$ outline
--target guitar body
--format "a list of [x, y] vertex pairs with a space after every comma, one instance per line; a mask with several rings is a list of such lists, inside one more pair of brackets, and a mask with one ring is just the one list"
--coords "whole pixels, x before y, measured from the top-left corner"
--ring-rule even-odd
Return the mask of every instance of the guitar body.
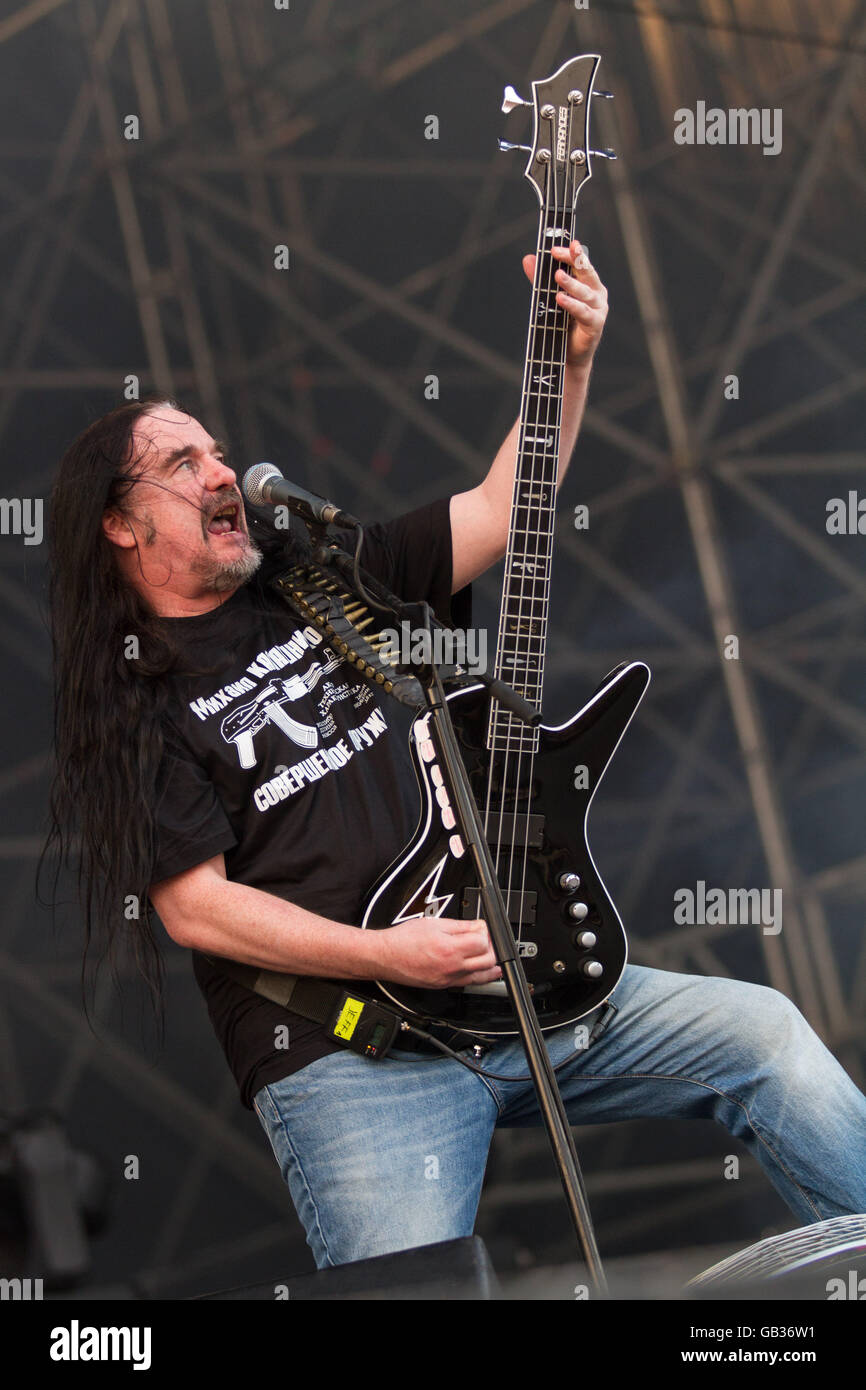
[[[576, 1020], [604, 1001], [619, 981], [628, 956], [622, 923], [592, 858], [587, 837], [588, 811], [601, 779], [649, 683], [650, 671], [637, 661], [612, 671], [585, 706], [562, 726], [539, 726], [537, 748], [520, 755], [489, 753], [485, 745], [489, 700], [482, 685], [471, 685], [449, 695], [448, 702], [469, 776], [485, 828], [541, 1028], [550, 1029]], [[374, 930], [423, 916], [482, 917], [472, 855], [462, 843], [443, 781], [443, 764], [426, 714], [414, 721], [409, 742], [423, 807], [418, 827], [407, 848], [374, 885], [361, 926]], [[465, 1031], [496, 1035], [516, 1034], [517, 1030], [504, 983], [445, 990], [417, 989], [379, 982], [383, 995], [409, 1015], [419, 1015]], [[580, 881], [564, 886], [562, 876], [572, 874]]]

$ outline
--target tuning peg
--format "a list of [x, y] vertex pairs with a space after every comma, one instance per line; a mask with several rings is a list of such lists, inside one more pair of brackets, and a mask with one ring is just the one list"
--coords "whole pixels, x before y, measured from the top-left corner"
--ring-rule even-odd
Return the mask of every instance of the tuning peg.
[[614, 99], [614, 93], [606, 90], [599, 90], [593, 90], [592, 96], [595, 97], [607, 99]]
[[504, 90], [503, 99], [501, 109], [503, 113], [508, 114], [518, 106], [531, 106], [531, 103], [521, 98], [513, 86], [507, 85]]
[[519, 150], [531, 152], [532, 147], [524, 144], [518, 144], [501, 139], [499, 139], [498, 144], [500, 151], [506, 152], [507, 151]]
[[589, 153], [594, 157], [602, 158], [608, 160], [616, 160], [617, 156], [615, 151], [609, 147], [603, 150], [590, 150]]

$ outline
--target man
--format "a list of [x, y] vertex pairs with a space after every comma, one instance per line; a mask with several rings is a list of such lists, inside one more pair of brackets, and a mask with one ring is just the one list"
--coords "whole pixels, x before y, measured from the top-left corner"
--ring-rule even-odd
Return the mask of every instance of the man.
[[[319, 1267], [471, 1233], [493, 1127], [540, 1122], [519, 1043], [499, 1042], [484, 1055], [484, 1077], [450, 1058], [398, 1049], [374, 1063], [325, 1038], [320, 1026], [245, 989], [220, 968], [219, 958], [269, 970], [331, 980], [443, 987], [490, 983], [501, 976], [484, 922], [439, 918], [409, 921], [382, 932], [356, 930], [367, 891], [416, 828], [417, 792], [406, 749], [408, 714], [333, 652], [264, 582], [304, 548], [253, 536], [223, 447], [187, 413], [165, 403], [121, 409], [90, 427], [63, 460], [52, 504], [53, 603], [57, 677], [57, 776], [53, 800], [55, 837], [79, 833], [88, 939], [102, 928], [110, 945], [118, 936], [124, 903], [151, 902], [170, 937], [193, 952], [195, 973], [245, 1103], [254, 1108], [271, 1142]], [[770, 989], [729, 980], [684, 976], [629, 965], [581, 1050], [570, 1026], [545, 1035], [573, 1124], [660, 1114], [714, 1118], [746, 1144], [797, 1217], [805, 1222], [866, 1209], [866, 1101], [789, 1001]], [[362, 565], [407, 599], [428, 600], [443, 622], [468, 615], [468, 585], [506, 550], [518, 426], [514, 427], [479, 486], [367, 530]], [[558, 299], [570, 316], [560, 479], [574, 447], [593, 357], [607, 315], [607, 293], [578, 243], [559, 250]], [[160, 956], [147, 909], [129, 927], [143, 973], [159, 996]]]

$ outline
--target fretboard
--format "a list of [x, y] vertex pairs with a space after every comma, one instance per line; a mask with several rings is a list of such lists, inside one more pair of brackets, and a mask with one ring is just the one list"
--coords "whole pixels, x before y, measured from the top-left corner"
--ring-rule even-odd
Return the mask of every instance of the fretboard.
[[[573, 215], [565, 220], [561, 210], [541, 208], [538, 242], [522, 392], [517, 458], [494, 673], [537, 707], [541, 707], [548, 618], [565, 359], [568, 330], [568, 313], [555, 301], [559, 287], [553, 277], [562, 264], [550, 254], [551, 245], [568, 245], [573, 235]], [[489, 751], [534, 750], [539, 734], [492, 700], [487, 741]]]

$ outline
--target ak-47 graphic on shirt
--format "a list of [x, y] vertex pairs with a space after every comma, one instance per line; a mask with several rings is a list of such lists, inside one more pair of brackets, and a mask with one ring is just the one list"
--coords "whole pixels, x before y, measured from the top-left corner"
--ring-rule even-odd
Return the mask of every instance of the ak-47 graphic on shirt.
[[305, 696], [325, 676], [341, 664], [343, 658], [331, 653], [325, 663], [316, 662], [302, 675], [293, 675], [286, 679], [273, 679], [248, 702], [226, 716], [219, 727], [224, 741], [235, 744], [241, 768], [248, 769], [256, 765], [254, 738], [269, 722], [273, 723], [297, 745], [308, 750], [317, 746], [319, 736], [318, 726], [305, 724], [294, 719], [287, 712], [284, 706]]

